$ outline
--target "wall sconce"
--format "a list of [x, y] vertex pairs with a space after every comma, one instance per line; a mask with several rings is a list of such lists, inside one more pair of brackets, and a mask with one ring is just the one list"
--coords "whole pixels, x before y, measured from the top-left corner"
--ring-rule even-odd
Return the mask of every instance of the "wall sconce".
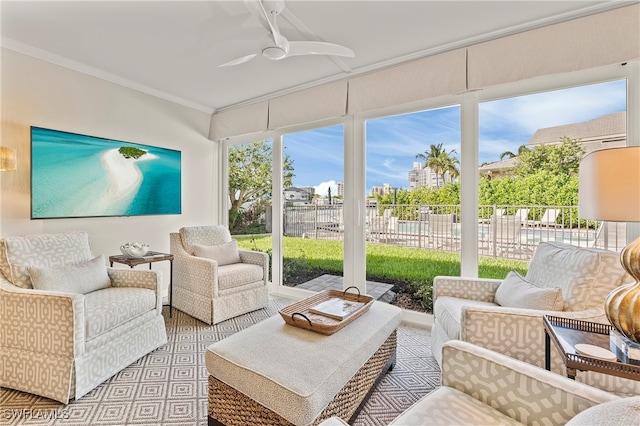
[[11, 172], [16, 171], [16, 151], [17, 150], [5, 147], [0, 147], [0, 172], [6, 172], [4, 171]]

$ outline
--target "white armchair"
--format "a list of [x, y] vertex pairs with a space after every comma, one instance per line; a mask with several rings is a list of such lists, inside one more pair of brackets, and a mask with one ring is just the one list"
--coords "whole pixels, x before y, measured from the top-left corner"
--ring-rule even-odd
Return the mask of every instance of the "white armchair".
[[161, 275], [156, 271], [107, 268], [104, 256], [92, 257], [87, 234], [81, 231], [62, 234], [45, 234], [22, 237], [10, 237], [0, 241], [0, 376], [0, 385], [53, 399], [65, 403], [79, 398], [125, 367], [168, 341], [162, 312]]
[[268, 303], [268, 257], [266, 253], [238, 249], [228, 230], [225, 226], [182, 227], [179, 232], [170, 234], [170, 251], [174, 256], [172, 285], [173, 289], [173, 306], [178, 309], [208, 324], [215, 324], [230, 318], [252, 311], [266, 307]]
[[[604, 300], [611, 290], [631, 280], [622, 267], [617, 253], [593, 248], [581, 248], [560, 243], [547, 242], [540, 244], [530, 264], [525, 280], [537, 289], [561, 289], [561, 302], [559, 310], [541, 309], [527, 309], [520, 306], [515, 307], [503, 302], [502, 307], [496, 300], [496, 294], [503, 281], [491, 279], [472, 279], [457, 277], [435, 277], [433, 290], [434, 312], [434, 324], [432, 330], [432, 349], [438, 363], [442, 366], [442, 348], [447, 341], [458, 339], [493, 350], [543, 368], [545, 343], [542, 315], [549, 314], [595, 322], [608, 322], [604, 313]], [[640, 394], [640, 382], [589, 372], [579, 372], [576, 379], [605, 390], [622, 394]], [[560, 374], [567, 374], [559, 354], [552, 346], [552, 370]], [[534, 298], [523, 294], [506, 294], [507, 298]]]

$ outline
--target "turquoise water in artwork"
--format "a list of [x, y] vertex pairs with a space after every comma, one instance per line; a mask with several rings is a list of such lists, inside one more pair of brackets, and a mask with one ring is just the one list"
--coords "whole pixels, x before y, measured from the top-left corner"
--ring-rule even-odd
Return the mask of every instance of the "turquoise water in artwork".
[[[32, 173], [31, 186], [33, 219], [73, 217], [181, 214], [181, 152], [156, 147], [32, 127]], [[127, 160], [119, 153], [111, 153], [111, 167], [105, 159], [108, 153], [121, 147], [134, 147], [148, 152], [139, 161]]]

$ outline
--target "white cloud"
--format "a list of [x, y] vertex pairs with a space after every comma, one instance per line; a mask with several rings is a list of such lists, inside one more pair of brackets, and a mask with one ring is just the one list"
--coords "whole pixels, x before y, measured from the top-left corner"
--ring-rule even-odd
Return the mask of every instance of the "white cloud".
[[480, 125], [484, 127], [501, 126], [507, 126], [520, 129], [525, 132], [532, 134], [538, 129], [585, 121], [616, 111], [623, 110], [626, 100], [625, 82], [621, 80], [612, 82], [596, 84], [515, 97], [489, 102], [482, 103], [480, 107], [482, 112]]
[[315, 193], [323, 197], [327, 197], [328, 195], [328, 189], [331, 188], [331, 190], [332, 196], [336, 196], [338, 194], [336, 181], [332, 180], [325, 182], [321, 182], [318, 186], [314, 186], [315, 190]]

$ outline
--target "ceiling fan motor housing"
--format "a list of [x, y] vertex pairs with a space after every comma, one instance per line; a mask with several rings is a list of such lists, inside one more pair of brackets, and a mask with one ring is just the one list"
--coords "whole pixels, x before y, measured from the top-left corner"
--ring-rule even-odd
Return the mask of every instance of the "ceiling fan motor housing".
[[267, 35], [263, 41], [262, 45], [261, 50], [262, 55], [267, 58], [273, 60], [277, 60], [284, 59], [288, 55], [289, 51], [289, 45], [288, 41], [284, 36], [280, 36], [279, 39], [280, 43], [276, 44], [275, 40], [273, 39], [271, 35]]
[[287, 53], [283, 48], [276, 46], [268, 46], [263, 48], [262, 52], [263, 56], [269, 59], [274, 60], [278, 60], [282, 59], [286, 57]]

